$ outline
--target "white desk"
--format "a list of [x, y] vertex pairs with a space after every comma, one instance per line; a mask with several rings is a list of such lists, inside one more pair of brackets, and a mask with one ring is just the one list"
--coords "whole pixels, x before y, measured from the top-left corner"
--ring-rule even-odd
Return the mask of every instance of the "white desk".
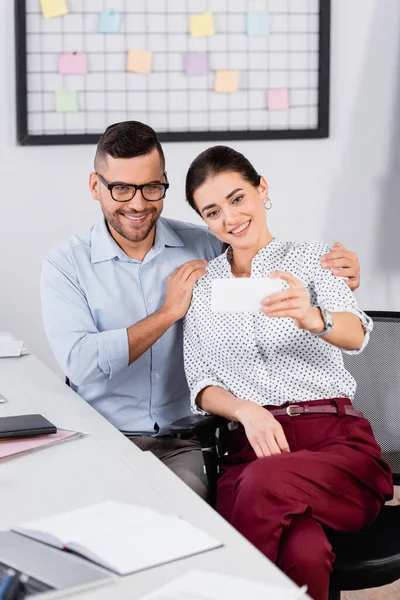
[[9, 528], [15, 524], [109, 499], [148, 506], [163, 513], [178, 514], [223, 542], [222, 548], [122, 578], [115, 578], [111, 585], [78, 593], [73, 596], [86, 600], [135, 599], [191, 569], [200, 569], [240, 576], [290, 587], [295, 585], [157, 459], [141, 451], [80, 398], [35, 357], [30, 355], [17, 358], [0, 358], [0, 392], [9, 400], [0, 406], [0, 416], [40, 412], [59, 427], [91, 433], [85, 437], [0, 462], [0, 530]]

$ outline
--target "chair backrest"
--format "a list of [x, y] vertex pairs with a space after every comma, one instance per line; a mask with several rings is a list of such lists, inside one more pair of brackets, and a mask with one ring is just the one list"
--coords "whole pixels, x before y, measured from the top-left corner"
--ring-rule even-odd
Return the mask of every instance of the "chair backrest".
[[369, 343], [362, 353], [357, 355], [344, 355], [345, 366], [357, 381], [357, 388], [354, 400], [354, 407], [363, 412], [370, 422], [376, 438], [381, 447], [385, 459], [391, 466], [395, 482], [400, 483], [400, 312], [367, 312], [374, 322], [374, 326]]

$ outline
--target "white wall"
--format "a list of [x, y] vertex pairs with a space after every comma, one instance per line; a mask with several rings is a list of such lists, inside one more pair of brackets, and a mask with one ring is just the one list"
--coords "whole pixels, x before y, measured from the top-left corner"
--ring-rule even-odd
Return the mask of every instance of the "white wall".
[[[364, 309], [400, 310], [400, 210], [399, 205], [400, 169], [400, 0], [332, 0], [331, 125], [331, 137], [324, 140], [239, 142], [231, 144], [249, 157], [270, 182], [273, 209], [270, 214], [270, 223], [274, 234], [287, 239], [322, 239], [329, 242], [340, 240], [359, 253], [362, 266], [362, 285], [357, 295]], [[87, 192], [87, 181], [95, 146], [61, 147], [17, 147], [15, 139], [13, 0], [1, 0], [0, 5], [0, 161], [0, 330], [8, 330], [25, 340], [27, 346], [49, 365], [57, 368], [42, 331], [39, 292], [39, 277], [42, 258], [47, 249], [63, 240], [73, 233], [90, 227], [98, 217], [98, 209]], [[171, 186], [165, 210], [165, 215], [186, 220], [196, 220], [194, 213], [184, 204], [183, 185], [185, 172], [190, 160], [206, 147], [205, 143], [179, 144], [165, 144], [167, 164]]]

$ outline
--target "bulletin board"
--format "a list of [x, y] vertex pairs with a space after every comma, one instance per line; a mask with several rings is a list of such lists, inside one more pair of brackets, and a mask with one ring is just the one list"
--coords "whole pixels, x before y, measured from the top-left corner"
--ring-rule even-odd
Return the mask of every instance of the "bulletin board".
[[107, 126], [118, 121], [135, 120], [147, 123], [157, 131], [162, 141], [175, 141], [316, 138], [327, 137], [329, 133], [330, 0], [15, 0], [16, 33], [17, 131], [18, 143], [27, 145], [96, 143]]

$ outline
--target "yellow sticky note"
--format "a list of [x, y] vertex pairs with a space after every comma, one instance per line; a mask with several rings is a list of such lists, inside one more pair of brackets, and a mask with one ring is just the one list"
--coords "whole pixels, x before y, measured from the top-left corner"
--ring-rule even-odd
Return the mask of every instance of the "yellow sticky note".
[[68, 14], [68, 8], [66, 0], [40, 0], [43, 17], [46, 19], [51, 18], [62, 16]]
[[127, 66], [127, 71], [139, 73], [151, 73], [152, 51], [145, 51], [133, 49], [128, 51]]
[[78, 99], [76, 91], [56, 91], [56, 112], [78, 112]]
[[235, 70], [220, 70], [216, 72], [214, 90], [215, 92], [224, 93], [230, 93], [238, 91], [239, 79], [239, 71]]
[[215, 34], [213, 18], [213, 15], [210, 11], [205, 13], [192, 15], [190, 18], [190, 32], [192, 37], [200, 37], [211, 36]]

